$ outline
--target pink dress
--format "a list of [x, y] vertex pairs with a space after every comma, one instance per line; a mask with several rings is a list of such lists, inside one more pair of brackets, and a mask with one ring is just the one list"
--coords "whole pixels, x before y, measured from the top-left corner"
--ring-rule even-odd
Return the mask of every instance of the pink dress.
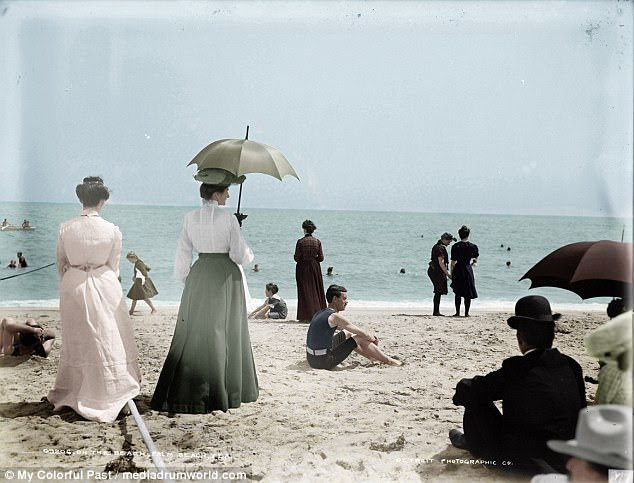
[[95, 210], [86, 209], [80, 216], [60, 224], [57, 246], [57, 266], [59, 274], [60, 312], [62, 323], [62, 344], [57, 376], [54, 387], [48, 394], [48, 399], [57, 410], [64, 406], [68, 406], [87, 419], [104, 422], [113, 422], [127, 401], [139, 394], [141, 376], [137, 360], [138, 354], [130, 319], [118, 276], [118, 271], [121, 248], [121, 234], [117, 226], [101, 218]]

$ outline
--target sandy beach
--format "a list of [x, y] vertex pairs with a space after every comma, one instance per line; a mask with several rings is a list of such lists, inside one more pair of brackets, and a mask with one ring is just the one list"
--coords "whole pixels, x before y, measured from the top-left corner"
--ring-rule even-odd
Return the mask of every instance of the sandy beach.
[[[171, 340], [177, 310], [163, 310], [151, 316], [144, 305], [133, 320], [143, 376], [141, 394], [134, 400], [168, 468], [193, 470], [227, 472], [239, 479], [242, 472], [254, 481], [528, 481], [528, 477], [474, 461], [468, 452], [451, 447], [447, 437], [448, 430], [462, 425], [462, 408], [453, 406], [451, 399], [457, 380], [496, 369], [504, 358], [519, 354], [514, 333], [506, 324], [507, 313], [473, 312], [470, 318], [433, 317], [420, 311], [351, 309], [346, 312], [351, 321], [376, 332], [383, 350], [405, 362], [400, 368], [373, 364], [353, 353], [336, 371], [315, 371], [306, 364], [304, 347], [307, 325], [292, 321], [250, 321], [250, 330], [260, 386], [260, 400], [236, 409], [204, 415], [168, 415], [150, 410], [149, 402]], [[145, 471], [156, 471], [131, 415], [122, 417], [112, 424], [102, 424], [84, 420], [69, 409], [55, 414], [48, 403], [42, 400], [54, 382], [62, 337], [60, 317], [56, 309], [3, 309], [0, 314], [22, 320], [29, 316], [58, 334], [56, 346], [49, 358], [5, 357], [0, 360], [3, 384], [0, 395], [0, 416], [3, 430], [0, 468], [33, 470], [35, 481], [70, 478], [88, 480], [115, 470], [134, 471], [141, 480]], [[583, 335], [608, 319], [603, 311], [564, 313], [556, 328], [555, 347], [579, 361], [586, 375], [596, 377], [598, 364], [584, 352]], [[596, 386], [586, 382], [588, 404], [592, 403]]]

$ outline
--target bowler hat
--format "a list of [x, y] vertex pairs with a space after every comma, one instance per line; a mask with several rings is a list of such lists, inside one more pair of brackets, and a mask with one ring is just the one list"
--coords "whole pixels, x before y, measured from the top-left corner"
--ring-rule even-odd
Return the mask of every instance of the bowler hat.
[[547, 444], [549, 448], [557, 452], [602, 465], [609, 468], [626, 469], [632, 469], [632, 408], [628, 406], [616, 405], [598, 405], [582, 409], [579, 413], [576, 429], [575, 439], [566, 441], [558, 440], [549, 440]]
[[523, 297], [516, 302], [515, 309], [515, 315], [507, 319], [508, 324], [512, 329], [517, 329], [519, 324], [523, 322], [552, 323], [560, 318], [561, 314], [553, 314], [549, 302], [544, 296], [532, 295]]

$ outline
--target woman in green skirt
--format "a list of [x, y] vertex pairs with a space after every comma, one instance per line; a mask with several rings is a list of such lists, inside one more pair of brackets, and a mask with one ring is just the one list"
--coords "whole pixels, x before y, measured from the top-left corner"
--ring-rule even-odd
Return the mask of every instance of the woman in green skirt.
[[[259, 393], [257, 378], [248, 329], [246, 301], [240, 265], [250, 263], [254, 255], [242, 237], [236, 217], [222, 208], [229, 196], [228, 185], [242, 182], [244, 177], [237, 178], [227, 171], [215, 169], [197, 173], [196, 179], [203, 180], [200, 191], [204, 206], [185, 215], [174, 266], [174, 276], [185, 283], [171, 345], [160, 375], [151, 403], [151, 409], [176, 413], [204, 413], [238, 407], [243, 403], [256, 401]], [[193, 252], [199, 253], [198, 258], [192, 265]]]

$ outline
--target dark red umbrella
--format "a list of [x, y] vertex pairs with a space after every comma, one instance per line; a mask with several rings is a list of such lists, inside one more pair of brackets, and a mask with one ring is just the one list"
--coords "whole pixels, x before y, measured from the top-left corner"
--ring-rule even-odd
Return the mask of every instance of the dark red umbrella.
[[611, 297], [625, 297], [632, 291], [632, 243], [627, 243], [604, 240], [568, 244], [552, 252], [532, 267], [520, 280], [531, 279], [531, 288], [544, 287], [558, 287], [574, 292], [583, 299], [606, 296]]

